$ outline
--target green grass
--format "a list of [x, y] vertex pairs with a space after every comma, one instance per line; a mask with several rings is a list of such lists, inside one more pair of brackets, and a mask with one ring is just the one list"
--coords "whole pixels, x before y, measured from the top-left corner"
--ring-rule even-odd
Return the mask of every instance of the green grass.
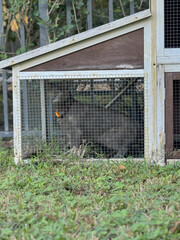
[[180, 239], [180, 229], [177, 223], [180, 219], [180, 166], [176, 165], [163, 167], [157, 166], [151, 167], [144, 163], [133, 163], [133, 161], [128, 161], [122, 164], [127, 168], [121, 172], [119, 167], [120, 163], [108, 163], [99, 162], [87, 164], [81, 163], [78, 159], [70, 158], [62, 164], [53, 164], [53, 162], [48, 162], [32, 163], [28, 165], [15, 166], [13, 160], [12, 151], [4, 148], [0, 148], [0, 240], [9, 239], [13, 240], [20, 239], [39, 239], [46, 240], [55, 239], [59, 240], [64, 239], [90, 239], [94, 240], [99, 239], [105, 240], [116, 239], [120, 240], [131, 239]]

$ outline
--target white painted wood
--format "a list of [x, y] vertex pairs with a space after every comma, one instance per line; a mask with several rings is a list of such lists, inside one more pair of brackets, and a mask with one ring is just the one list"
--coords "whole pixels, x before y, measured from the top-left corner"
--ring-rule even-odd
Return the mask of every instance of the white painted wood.
[[166, 72], [180, 72], [180, 64], [178, 65], [164, 65], [165, 71]]
[[160, 63], [159, 59], [163, 57], [165, 52], [164, 45], [164, 0], [159, 0], [152, 3], [156, 5], [156, 47], [156, 79], [156, 149], [155, 153], [156, 163], [160, 165], [164, 165], [165, 163], [165, 84], [164, 75], [165, 71], [164, 66]]
[[157, 57], [157, 64], [162, 64], [166, 65], [164, 64], [168, 65], [166, 64], [171, 65], [176, 64], [180, 64], [180, 55], [173, 55], [173, 52], [172, 55], [167, 56], [163, 56]]
[[156, 13], [153, 12], [153, 17], [155, 13], [156, 14], [157, 24], [156, 38], [157, 40], [157, 53], [158, 63], [161, 64], [169, 64], [180, 63], [180, 57], [179, 59], [180, 53], [180, 48], [165, 48], [164, 42], [165, 37], [164, 18], [165, 17], [164, 10], [164, 0], [159, 0], [157, 1], [153, 1], [153, 4], [156, 4]]
[[150, 97], [152, 101], [151, 105], [152, 107], [152, 116], [149, 120], [149, 122], [152, 126], [151, 130], [152, 130], [151, 138], [149, 141], [152, 147], [151, 155], [152, 163], [156, 163], [160, 165], [165, 165], [165, 151], [164, 147], [165, 141], [165, 127], [164, 123], [165, 119], [165, 115], [164, 110], [165, 112], [164, 101], [165, 96], [164, 81], [164, 68], [162, 65], [158, 66], [157, 61], [157, 56], [163, 56], [164, 52], [164, 11], [163, 13], [164, 5], [164, 0], [160, 0], [156, 1], [151, 1], [152, 19], [152, 50], [151, 48], [152, 56], [152, 65], [151, 63], [152, 73], [151, 79], [152, 85], [152, 89], [148, 91], [148, 94], [153, 94]]
[[[156, 89], [157, 93], [156, 92], [157, 104], [157, 121], [156, 138], [157, 144], [158, 154], [156, 154], [157, 162], [159, 165], [163, 165], [165, 162], [165, 122], [165, 89], [164, 85], [165, 81], [165, 72], [180, 72], [180, 49], [171, 49], [169, 48], [165, 49], [164, 42], [165, 35], [164, 24], [164, 0], [158, 0], [151, 3], [156, 5], [156, 13], [152, 13], [152, 15], [156, 14], [156, 18], [157, 24], [156, 22], [157, 29], [156, 33], [157, 51], [157, 85]], [[167, 160], [167, 164], [174, 162], [174, 160]]]
[[14, 138], [14, 160], [16, 164], [19, 164], [21, 162], [22, 158], [22, 148], [21, 129], [21, 106], [20, 85], [20, 81], [18, 77], [19, 73], [18, 65], [13, 68], [13, 83], [12, 81], [13, 87], [13, 120]]
[[180, 48], [166, 48], [168, 49], [164, 49], [164, 55], [168, 57], [175, 56], [176, 57], [180, 56]]
[[160, 165], [164, 165], [165, 163], [165, 88], [164, 71], [164, 67], [165, 66], [161, 65], [157, 68], [157, 110], [156, 108], [157, 114], [157, 121], [156, 126], [157, 124], [156, 131], [156, 143], [157, 147], [156, 158], [156, 163], [158, 163]]
[[156, 33], [157, 49], [157, 56], [163, 56], [164, 54], [164, 0], [160, 0], [156, 1], [152, 0], [152, 4], [156, 4], [156, 14], [155, 12], [151, 13], [154, 15], [152, 16], [156, 15], [157, 26]]
[[112, 22], [93, 29], [87, 31], [67, 38], [45, 46], [39, 48], [31, 51], [12, 58], [10, 58], [1, 62], [0, 63], [0, 68], [3, 68], [10, 67], [16, 64], [29, 60], [33, 58], [38, 57], [47, 53], [49, 54], [54, 51], [58, 49], [73, 45], [73, 44], [78, 43], [85, 40], [89, 40], [94, 37], [110, 32], [113, 30], [126, 26], [133, 23], [136, 23], [141, 20], [145, 20], [147, 18], [151, 16], [150, 9], [143, 11], [129, 16]]
[[144, 77], [144, 70], [142, 69], [138, 69], [134, 70], [112, 70], [92, 71], [55, 71], [37, 72], [19, 72], [19, 77], [21, 80], [26, 79], [93, 79], [112, 78], [118, 78], [123, 77], [121, 78], [130, 77]]
[[152, 156], [154, 139], [153, 132], [153, 123], [152, 125], [153, 117], [153, 110], [152, 105], [153, 107], [152, 100], [153, 102], [152, 95], [153, 97], [152, 80], [152, 67], [151, 69], [152, 63], [152, 55], [151, 51], [152, 51], [151, 30], [152, 24], [151, 26], [151, 21], [147, 21], [144, 27], [144, 76], [145, 74], [144, 81], [144, 134], [145, 154], [145, 158], [150, 164]]
[[46, 115], [45, 100], [45, 94], [44, 81], [42, 78], [40, 81], [40, 87], [41, 103], [41, 116], [42, 132], [42, 140], [45, 141], [46, 139]]

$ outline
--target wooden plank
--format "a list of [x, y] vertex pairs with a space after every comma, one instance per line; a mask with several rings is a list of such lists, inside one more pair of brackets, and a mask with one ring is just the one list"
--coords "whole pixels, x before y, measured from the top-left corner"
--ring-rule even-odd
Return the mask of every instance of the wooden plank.
[[[20, 65], [20, 71], [22, 71], [28, 68], [33, 67], [42, 63], [44, 63], [48, 61], [50, 61], [59, 57], [66, 56], [69, 54], [73, 53], [78, 51], [101, 43], [109, 40], [137, 30], [141, 28], [144, 28], [145, 22], [143, 21], [136, 24], [132, 24], [124, 28], [119, 28], [113, 31], [110, 31], [105, 34], [97, 35], [97, 36], [93, 38], [89, 38], [84, 41], [79, 42], [75, 44], [66, 46], [66, 47], [58, 49], [57, 50], [52, 52], [45, 55], [40, 56], [36, 58], [34, 58], [30, 61], [25, 61], [21, 64]], [[149, 20], [145, 21], [148, 22], [148, 21]]]
[[[180, 62], [180, 57], [179, 55], [175, 56], [177, 55], [174, 55], [174, 51], [172, 51], [171, 54], [172, 55], [166, 56], [157, 57], [157, 64], [165, 64], [163, 65], [167, 64], [171, 65], [175, 64], [179, 64]], [[178, 48], [176, 51], [177, 54], [180, 54], [180, 52]]]
[[180, 64], [176, 64], [172, 65], [164, 65], [165, 72], [172, 72], [177, 73], [175, 72], [180, 72]]
[[[164, 6], [164, 0], [160, 0], [156, 1], [152, 0], [151, 2], [151, 6], [152, 14], [155, 16], [156, 20], [156, 33], [157, 51], [157, 57], [159, 56], [163, 56], [164, 54], [164, 10], [163, 12]], [[160, 10], [161, 9], [163, 10]]]
[[84, 70], [101, 70], [112, 69], [116, 70], [123, 69], [144, 69], [144, 33], [143, 28], [129, 33], [98, 44], [92, 46], [76, 52], [44, 63], [28, 69], [25, 71], [72, 71], [79, 70], [77, 71]]
[[170, 49], [164, 49], [164, 56], [168, 57], [172, 57], [173, 56], [178, 57], [180, 54], [180, 48], [172, 48], [174, 49], [170, 48], [172, 49], [168, 48]]
[[22, 137], [21, 133], [22, 127], [21, 116], [21, 92], [20, 81], [18, 77], [19, 73], [18, 65], [13, 68], [12, 78], [13, 76], [13, 126], [14, 132], [13, 130], [14, 140], [14, 160], [16, 164], [19, 164], [21, 162], [22, 158]]
[[154, 141], [155, 137], [153, 134], [153, 123], [152, 125], [153, 119], [153, 111], [152, 98], [153, 94], [152, 83], [151, 78], [152, 80], [152, 34], [151, 30], [152, 30], [150, 21], [146, 21], [146, 23], [144, 27], [144, 74], [145, 72], [144, 81], [144, 154], [145, 158], [149, 163], [153, 163], [153, 153], [155, 152], [154, 147]]
[[179, 80], [180, 82], [180, 73], [165, 73], [165, 82], [166, 90], [165, 109], [165, 123], [166, 141], [166, 158], [171, 159], [176, 159], [180, 158], [180, 151], [175, 149], [174, 148], [174, 132], [175, 128], [174, 123], [174, 117], [176, 117], [176, 113], [175, 108], [178, 107], [174, 105], [173, 102], [173, 81], [175, 80]]
[[[64, 47], [79, 43], [83, 41], [84, 40], [88, 40], [94, 37], [100, 36], [101, 35], [105, 33], [111, 32], [113, 30], [119, 29], [124, 26], [128, 25], [132, 23], [136, 23], [141, 20], [143, 20], [151, 16], [150, 9], [143, 11], [136, 14], [134, 14], [125, 18], [117, 20], [107, 24], [101, 26], [79, 34], [73, 36], [42, 47], [28, 52], [20, 55], [0, 62], [0, 68], [4, 68], [9, 67], [14, 65], [31, 59], [37, 57], [44, 55], [44, 54], [53, 52], [58, 49], [62, 49]], [[143, 27], [143, 22], [142, 25]]]
[[19, 76], [20, 80], [33, 79], [91, 79], [120, 78], [131, 78], [144, 77], [144, 69], [134, 69], [130, 70], [110, 70], [92, 71], [94, 70], [88, 71], [47, 71], [41, 72], [43, 71], [37, 72], [25, 72], [21, 71], [19, 74]]
[[165, 123], [166, 141], [166, 156], [168, 159], [169, 152], [171, 152], [173, 148], [173, 87], [172, 74], [170, 73], [166, 73], [165, 76], [165, 87], [166, 91], [165, 96]]
[[[164, 67], [165, 66], [161, 65], [157, 67], [156, 90], [156, 128], [155, 135], [153, 139], [156, 138], [156, 163], [161, 164], [159, 165], [164, 165], [165, 161], [165, 90], [164, 71]], [[152, 122], [149, 120], [151, 125]]]

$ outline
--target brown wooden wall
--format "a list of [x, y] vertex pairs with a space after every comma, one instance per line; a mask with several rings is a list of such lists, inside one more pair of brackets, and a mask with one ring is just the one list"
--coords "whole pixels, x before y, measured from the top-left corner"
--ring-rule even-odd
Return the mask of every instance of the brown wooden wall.
[[[165, 97], [165, 123], [166, 143], [166, 157], [169, 158], [180, 158], [180, 151], [178, 151], [177, 150], [175, 145], [174, 147], [174, 135], [176, 134], [180, 135], [180, 73], [165, 73], [165, 90], [166, 88]], [[175, 80], [178, 84], [174, 85]], [[179, 146], [178, 149], [179, 150]]]
[[123, 35], [101, 43], [92, 46], [76, 52], [55, 59], [33, 67], [25, 70], [26, 71], [64, 71], [97, 70], [106, 70], [135, 69], [144, 69], [144, 29], [142, 28], [140, 29]]

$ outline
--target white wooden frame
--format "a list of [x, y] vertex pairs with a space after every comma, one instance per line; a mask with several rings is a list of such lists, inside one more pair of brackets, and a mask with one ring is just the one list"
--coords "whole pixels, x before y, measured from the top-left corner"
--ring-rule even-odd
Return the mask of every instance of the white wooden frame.
[[[180, 62], [180, 48], [165, 48], [164, 45], [165, 30], [164, 29], [164, 0], [157, 0], [159, 1], [154, 1], [156, 2], [157, 26], [157, 53], [158, 63], [170, 64], [174, 64], [176, 61], [179, 62]], [[164, 59], [164, 63], [163, 61]]]
[[[149, 18], [151, 14], [149, 10], [144, 11], [140, 13], [132, 15], [126, 18], [119, 20], [113, 22], [66, 39], [24, 54], [20, 57], [16, 57], [3, 61], [0, 65], [2, 67], [13, 66], [14, 116], [14, 121], [15, 155], [15, 162], [19, 163], [21, 159], [21, 137], [20, 131], [21, 127], [20, 114], [21, 116], [20, 101], [20, 92], [18, 89], [21, 80], [33, 78], [42, 80], [41, 88], [43, 89], [43, 82], [46, 79], [58, 79], [62, 78], [67, 79], [75, 78], [79, 79], [84, 78], [94, 78], [138, 76], [144, 76], [145, 110], [145, 141], [145, 159], [151, 163], [157, 163], [161, 165], [165, 165], [165, 97], [164, 76], [166, 72], [180, 72], [180, 49], [164, 48], [164, 0], [152, 0], [151, 4], [152, 18]], [[144, 69], [138, 70], [98, 71], [68, 72], [47, 72], [43, 73], [35, 72], [26, 72], [26, 69], [51, 60], [77, 51], [111, 39], [144, 27]], [[43, 101], [43, 94], [40, 99]]]
[[[17, 83], [18, 89], [20, 86], [20, 81], [26, 80], [29, 79], [40, 79], [41, 89], [42, 91], [44, 87], [44, 81], [52, 79], [65, 79], [69, 80], [74, 79], [92, 79], [97, 78], [95, 79], [109, 78], [140, 77], [144, 77], [145, 86], [147, 86], [145, 88], [148, 86], [147, 81], [148, 80], [144, 73], [144, 69], [139, 69], [141, 70], [136, 70], [114, 71], [91, 71], [77, 72], [71, 71], [73, 72], [69, 71], [67, 76], [67, 72], [46, 72], [42, 74], [42, 72], [20, 72], [18, 77], [17, 79], [18, 85]], [[20, 94], [19, 88], [18, 90], [19, 95], [18, 96], [16, 95], [14, 100], [14, 104], [15, 106], [14, 110], [18, 110], [19, 114], [14, 114], [15, 121], [14, 122], [14, 135], [16, 140], [15, 149], [15, 163], [18, 164], [23, 160], [22, 157], [22, 142], [21, 135], [22, 137], [21, 126], [21, 111], [20, 113], [21, 107]], [[41, 112], [45, 117], [44, 93], [41, 93], [41, 108], [42, 108]], [[42, 124], [42, 139], [45, 140], [45, 131], [44, 133], [45, 126], [44, 119], [42, 119], [42, 120], [44, 124]], [[135, 159], [138, 160], [144, 160], [142, 159]], [[147, 92], [147, 89], [144, 91]], [[145, 139], [147, 139], [146, 135]], [[147, 125], [147, 121], [146, 124], [144, 125]], [[146, 134], [147, 135], [147, 131]]]
[[[157, 147], [155, 139], [156, 137], [155, 127], [152, 123], [154, 120], [155, 107], [153, 96], [154, 96], [152, 76], [152, 21], [148, 18], [152, 15], [149, 10], [127, 17], [123, 21], [122, 19], [78, 35], [47, 46], [42, 47], [38, 49], [22, 55], [22, 58], [16, 57], [1, 62], [0, 66], [12, 66], [13, 70], [13, 91], [15, 92], [14, 97], [14, 133], [15, 145], [14, 143], [15, 151], [15, 163], [17, 164], [22, 161], [22, 152], [21, 125], [21, 121], [20, 117], [21, 113], [20, 102], [20, 91], [15, 89], [20, 86], [20, 82], [24, 79], [40, 79], [41, 83], [41, 89], [43, 89], [43, 82], [47, 79], [58, 79], [62, 78], [67, 79], [75, 78], [79, 79], [83, 78], [101, 78], [124, 77], [134, 77], [139, 76], [144, 78], [145, 108], [144, 124], [145, 134], [144, 142], [145, 146], [145, 160], [152, 163], [156, 157], [155, 154]], [[124, 70], [91, 71], [61, 72], [28, 72], [26, 69], [51, 60], [86, 48], [136, 30], [140, 29], [144, 28], [144, 69], [134, 70], [136, 69]], [[44, 97], [42, 93], [41, 98], [42, 103]], [[44, 110], [42, 108], [42, 114], [44, 114]], [[17, 116], [16, 112], [20, 113]], [[45, 140], [45, 133], [44, 138]]]
[[29, 79], [90, 79], [94, 78], [97, 79], [123, 77], [121, 78], [127, 77], [125, 78], [132, 77], [144, 77], [144, 69], [139, 69], [135, 70], [107, 70], [87, 71], [55, 71], [35, 72], [20, 72], [19, 74], [19, 78], [20, 80]]
[[[165, 48], [164, 43], [165, 36], [164, 21], [164, 0], [159, 0], [157, 1], [153, 1], [151, 2], [152, 6], [155, 10], [155, 11], [151, 13], [153, 14], [156, 25], [155, 36], [156, 34], [156, 88], [157, 94], [156, 92], [157, 100], [157, 110], [156, 108], [157, 116], [157, 146], [159, 146], [159, 152], [157, 156], [159, 164], [164, 165], [165, 163], [165, 107], [165, 85], [164, 87], [165, 79], [165, 73], [168, 72], [180, 72], [180, 48]], [[168, 160], [166, 161], [169, 162], [176, 162], [173, 160], [174, 161]]]

